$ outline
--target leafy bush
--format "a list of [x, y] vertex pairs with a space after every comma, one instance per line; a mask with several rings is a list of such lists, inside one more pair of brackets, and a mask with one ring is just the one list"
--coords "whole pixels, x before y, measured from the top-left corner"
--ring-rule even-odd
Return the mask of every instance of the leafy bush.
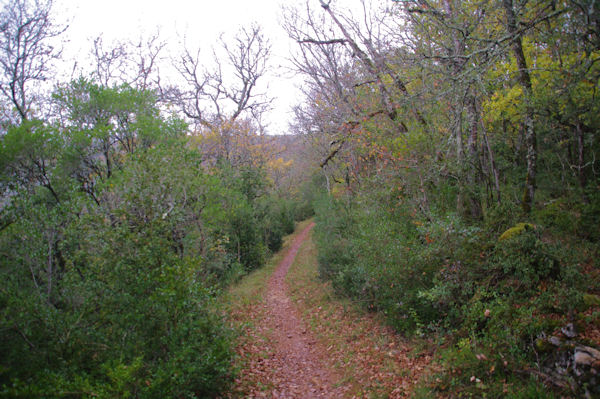
[[315, 215], [315, 205], [324, 194], [326, 185], [324, 174], [313, 174], [310, 180], [305, 182], [299, 187], [297, 195], [293, 199], [293, 205], [294, 221], [303, 221]]
[[283, 242], [283, 236], [289, 234], [294, 231], [295, 225], [294, 218], [293, 201], [282, 198], [277, 198], [273, 196], [261, 201], [258, 205], [258, 211], [262, 220], [262, 229], [269, 252], [275, 252], [280, 249]]
[[262, 265], [265, 259], [266, 253], [265, 244], [259, 228], [259, 224], [250, 205], [246, 203], [242, 202], [234, 206], [229, 215], [225, 233], [229, 237], [227, 247], [227, 249], [247, 271], [254, 269]]
[[446, 343], [440, 353], [446, 371], [437, 376], [436, 390], [448, 390], [454, 394], [468, 396], [504, 397], [507, 393], [516, 397], [527, 397], [528, 393], [535, 392], [544, 397], [546, 391], [533, 378], [524, 385], [516, 370], [522, 370], [541, 358], [533, 344], [538, 334], [555, 330], [566, 315], [582, 306], [586, 283], [581, 277], [581, 255], [569, 247], [544, 237], [546, 230], [542, 225], [523, 223], [514, 228], [521, 214], [517, 206], [507, 205], [488, 209], [485, 222], [477, 224], [463, 219], [454, 213], [431, 214], [427, 219], [418, 218], [408, 202], [389, 200], [384, 188], [362, 191], [350, 197], [324, 198], [318, 202], [316, 239], [318, 247], [321, 276], [331, 280], [336, 292], [350, 297], [370, 310], [381, 311], [392, 326], [405, 333], [430, 336], [434, 334]]
[[[231, 376], [231, 335], [219, 314], [201, 253], [212, 248], [192, 248], [184, 236], [194, 230], [197, 205], [209, 214], [218, 210], [211, 207], [210, 192], [205, 186], [212, 178], [185, 176], [192, 171], [172, 166], [172, 161], [188, 155], [166, 148], [157, 148], [130, 160], [109, 182], [103, 192], [103, 206], [95, 207], [83, 199], [50, 208], [38, 204], [35, 196], [19, 206], [23, 210], [20, 219], [2, 233], [2, 273], [8, 283], [2, 293], [2, 373], [0, 377], [6, 396], [30, 396], [37, 388], [47, 396], [61, 396], [66, 392], [112, 397], [214, 396], [226, 386]], [[204, 190], [204, 204], [195, 203], [199, 189]], [[48, 264], [48, 256], [56, 257], [56, 263]], [[25, 238], [28, 246], [14, 245]], [[73, 216], [72, 209], [79, 209], [79, 217]], [[60, 268], [55, 273], [49, 267]]]
[[580, 236], [586, 238], [592, 242], [596, 242], [600, 241], [600, 229], [597, 227], [600, 226], [600, 194], [597, 189], [591, 189], [587, 195], [590, 203], [585, 204], [582, 208], [581, 216], [577, 225], [577, 231]]

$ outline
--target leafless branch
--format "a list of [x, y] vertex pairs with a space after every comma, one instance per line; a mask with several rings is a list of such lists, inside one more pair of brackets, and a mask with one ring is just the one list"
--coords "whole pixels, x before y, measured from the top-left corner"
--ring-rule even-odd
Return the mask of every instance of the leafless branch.
[[60, 57], [60, 51], [50, 44], [50, 39], [58, 36], [64, 32], [66, 28], [55, 23], [51, 14], [53, 4], [52, 0], [42, 0], [33, 2], [29, 0], [8, 0], [0, 12], [0, 95], [9, 102], [16, 112], [20, 120], [26, 120], [32, 116], [34, 103], [41, 103], [39, 85], [33, 86], [34, 82], [42, 82], [46, 80], [52, 67], [52, 61]]
[[346, 44], [348, 40], [344, 39], [338, 39], [322, 40], [318, 40], [307, 38], [308, 39], [299, 40], [298, 43], [303, 44], [307, 43], [314, 44], [322, 45], [337, 44]]

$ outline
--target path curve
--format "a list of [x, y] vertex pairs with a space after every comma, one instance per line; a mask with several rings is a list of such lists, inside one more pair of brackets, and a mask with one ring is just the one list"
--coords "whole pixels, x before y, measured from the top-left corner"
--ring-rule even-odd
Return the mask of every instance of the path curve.
[[285, 277], [301, 245], [307, 238], [315, 223], [311, 223], [296, 237], [286, 255], [268, 281], [265, 297], [268, 317], [267, 322], [269, 328], [273, 331], [274, 357], [272, 364], [278, 365], [274, 371], [275, 379], [278, 383], [273, 392], [273, 397], [286, 398], [339, 398], [344, 396], [344, 390], [336, 385], [340, 378], [333, 372], [332, 365], [328, 364], [324, 355], [326, 351], [312, 334], [289, 297], [287, 285], [285, 281]]

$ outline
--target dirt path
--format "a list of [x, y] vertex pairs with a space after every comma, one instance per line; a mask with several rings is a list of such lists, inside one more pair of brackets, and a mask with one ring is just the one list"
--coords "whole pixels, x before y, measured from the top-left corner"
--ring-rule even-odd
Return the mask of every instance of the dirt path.
[[274, 397], [297, 398], [338, 398], [344, 396], [342, 388], [334, 388], [339, 378], [333, 374], [331, 367], [322, 356], [326, 352], [317, 341], [308, 328], [290, 299], [285, 277], [301, 245], [315, 224], [311, 223], [297, 236], [286, 255], [268, 282], [266, 296], [267, 325], [273, 332], [274, 356], [271, 360], [272, 365], [280, 366], [274, 371], [275, 381], [279, 382], [274, 388]]
[[353, 305], [332, 297], [331, 287], [318, 279], [316, 249], [309, 236], [314, 223], [306, 223], [286, 243], [284, 249], [273, 257], [271, 263], [248, 276], [231, 291], [232, 299], [231, 317], [244, 332], [237, 348], [239, 371], [228, 398], [359, 398], [374, 397], [405, 398], [410, 397], [416, 382], [421, 378], [431, 360], [430, 354], [414, 350], [414, 345], [383, 325], [376, 315], [355, 310]]

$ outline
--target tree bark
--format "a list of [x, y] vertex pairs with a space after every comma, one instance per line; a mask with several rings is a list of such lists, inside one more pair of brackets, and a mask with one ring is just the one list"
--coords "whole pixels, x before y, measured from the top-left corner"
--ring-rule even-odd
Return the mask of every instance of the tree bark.
[[522, 200], [522, 207], [525, 212], [529, 213], [534, 203], [534, 198], [536, 187], [537, 155], [537, 142], [536, 133], [534, 127], [534, 108], [532, 102], [533, 91], [530, 76], [525, 57], [522, 45], [522, 40], [517, 25], [517, 19], [514, 10], [512, 0], [503, 0], [503, 4], [506, 16], [507, 29], [509, 34], [514, 35], [513, 42], [513, 53], [517, 62], [519, 83], [522, 87], [523, 91], [523, 100], [525, 104], [525, 113], [523, 123], [525, 130], [525, 142], [527, 149], [526, 156], [527, 170], [525, 183], [525, 187]]
[[482, 135], [485, 142], [486, 147], [489, 158], [490, 164], [494, 178], [494, 184], [496, 195], [496, 201], [499, 206], [501, 203], [501, 195], [498, 169], [496, 165], [495, 160], [491, 146], [489, 142], [485, 128], [482, 120]]
[[470, 188], [469, 196], [470, 216], [474, 219], [481, 219], [482, 215], [482, 209], [480, 199], [478, 194], [472, 191], [472, 188], [479, 186], [480, 178], [481, 176], [479, 172], [479, 153], [477, 147], [478, 138], [479, 114], [477, 107], [477, 101], [473, 93], [468, 94], [467, 112], [469, 117], [470, 129], [467, 145], [468, 151], [469, 169], [467, 173], [467, 181]]

